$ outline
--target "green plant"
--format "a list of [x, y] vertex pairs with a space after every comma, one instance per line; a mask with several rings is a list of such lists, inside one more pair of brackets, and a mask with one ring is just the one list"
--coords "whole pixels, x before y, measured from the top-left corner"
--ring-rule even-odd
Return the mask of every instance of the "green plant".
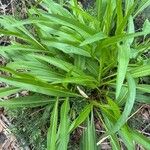
[[[119, 141], [120, 137], [127, 149], [135, 149], [136, 143], [140, 144], [147, 149], [150, 149], [150, 140], [144, 136], [128, 126], [128, 120], [133, 106], [136, 102], [150, 103], [148, 96], [144, 93], [150, 93], [150, 86], [146, 84], [142, 84], [141, 80], [150, 74], [150, 70], [149, 59], [146, 54], [150, 47], [149, 39], [146, 38], [149, 33], [150, 23], [147, 19], [145, 22], [142, 31], [138, 32], [134, 31], [134, 18], [144, 9], [150, 4], [150, 0], [143, 0], [139, 2], [138, 0], [125, 0], [125, 9], [122, 5], [123, 0], [96, 0], [96, 15], [92, 16], [81, 8], [78, 4], [76, 0], [72, 0], [69, 4], [62, 6], [52, 1], [44, 0], [40, 3], [41, 7], [36, 6], [29, 10], [28, 15], [28, 19], [19, 21], [11, 16], [1, 16], [0, 20], [3, 27], [0, 31], [0, 34], [9, 35], [17, 38], [12, 40], [12, 44], [6, 47], [1, 47], [1, 54], [10, 60], [6, 67], [1, 67], [0, 69], [12, 75], [9, 77], [0, 76], [1, 81], [12, 86], [8, 88], [4, 88], [0, 90], [0, 96], [2, 97], [22, 90], [26, 90], [30, 91], [30, 96], [9, 100], [4, 102], [0, 102], [0, 106], [13, 108], [20, 107], [34, 107], [50, 105], [54, 108], [51, 113], [50, 126], [47, 135], [47, 150], [63, 149], [66, 150], [69, 142], [70, 134], [81, 124], [87, 120], [87, 128], [84, 132], [81, 144], [81, 149], [91, 150], [98, 149], [97, 145], [100, 145], [105, 139], [109, 139], [111, 144], [112, 149], [121, 149], [121, 142]], [[70, 104], [75, 101], [88, 101], [83, 109], [75, 119], [71, 121], [71, 116], [69, 112], [71, 111]], [[97, 140], [95, 134], [95, 130], [93, 118], [95, 116], [103, 123], [103, 127], [106, 132]], [[137, 39], [140, 35], [144, 40], [140, 44]], [[34, 93], [44, 94], [42, 97]]]

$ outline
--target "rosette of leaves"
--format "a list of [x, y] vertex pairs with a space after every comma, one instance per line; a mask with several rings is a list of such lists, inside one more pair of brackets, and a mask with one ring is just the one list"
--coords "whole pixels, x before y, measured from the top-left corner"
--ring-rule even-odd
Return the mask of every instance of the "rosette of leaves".
[[[146, 8], [150, 4], [150, 0], [126, 0], [123, 7], [123, 0], [97, 0], [95, 5], [96, 9], [96, 15], [91, 15], [81, 8], [78, 4], [76, 0], [72, 0], [67, 4], [58, 4], [52, 1], [44, 0], [28, 11], [28, 18], [24, 20], [18, 20], [11, 16], [1, 16], [0, 21], [3, 27], [0, 31], [1, 35], [6, 35], [14, 37], [10, 45], [5, 47], [1, 46], [0, 51], [3, 56], [9, 60], [8, 64], [0, 69], [11, 74], [11, 77], [0, 76], [0, 80], [12, 86], [0, 89], [0, 96], [2, 97], [22, 90], [26, 90], [30, 91], [30, 96], [22, 97], [2, 102], [0, 102], [0, 106], [13, 108], [20, 107], [35, 107], [48, 105], [52, 106], [50, 125], [47, 134], [47, 150], [61, 149], [66, 150], [68, 146], [70, 136], [75, 129], [81, 124], [87, 122], [87, 126], [84, 130], [83, 137], [81, 141], [81, 149], [92, 150], [97, 149], [105, 139], [109, 139], [112, 149], [122, 149], [122, 141], [127, 149], [135, 149], [137, 143], [150, 150], [150, 140], [135, 130], [130, 128], [127, 122], [131, 114], [132, 109], [135, 103], [138, 102], [149, 104], [150, 102], [147, 93], [150, 93], [150, 86], [142, 81], [150, 75], [150, 68], [149, 59], [147, 53], [150, 47], [150, 43], [147, 36], [150, 32], [150, 22], [146, 20], [141, 31], [135, 31], [134, 26], [134, 20], [136, 16]], [[72, 121], [70, 114], [73, 108], [69, 108], [71, 104], [81, 100], [86, 102], [84, 107]], [[94, 117], [96, 117], [102, 122], [105, 133], [96, 138], [94, 122]], [[143, 38], [143, 42], [137, 42], [139, 37]]]

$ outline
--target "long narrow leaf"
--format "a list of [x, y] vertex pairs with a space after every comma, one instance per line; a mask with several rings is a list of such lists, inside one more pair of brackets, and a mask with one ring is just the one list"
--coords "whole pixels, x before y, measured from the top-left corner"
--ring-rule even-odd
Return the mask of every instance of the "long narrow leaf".
[[129, 70], [129, 71], [133, 78], [143, 77], [146, 76], [150, 75], [150, 65], [148, 64], [144, 65], [137, 67], [132, 68], [134, 69]]
[[50, 126], [48, 130], [47, 137], [47, 150], [56, 150], [56, 146], [57, 138], [56, 139], [57, 135], [57, 130], [58, 116], [58, 101], [59, 103], [58, 99], [57, 99], [52, 113], [50, 121]]
[[98, 150], [98, 148], [96, 144], [96, 133], [94, 123], [93, 116], [92, 114], [91, 119], [90, 121], [88, 117], [87, 126], [87, 127], [83, 133], [83, 137], [81, 143], [80, 149], [83, 150]]
[[69, 136], [70, 136], [68, 132], [69, 130], [70, 123], [68, 114], [69, 112], [70, 107], [69, 104], [69, 99], [67, 98], [64, 102], [61, 107], [60, 120], [59, 133], [59, 137], [58, 142], [59, 140], [58, 147], [57, 149], [60, 150], [67, 150], [67, 146], [69, 141]]
[[127, 120], [129, 115], [130, 115], [132, 109], [135, 101], [136, 91], [136, 87], [135, 82], [131, 75], [129, 74], [127, 74], [127, 79], [129, 91], [129, 95], [126, 103], [125, 106], [124, 110], [120, 118], [119, 118], [114, 126], [110, 132], [114, 133], [115, 132], [116, 132], [125, 124]]
[[7, 77], [9, 78], [5, 77], [0, 77], [0, 80], [8, 84], [18, 87], [31, 91], [36, 92], [43, 94], [54, 96], [60, 96], [64, 97], [71, 96], [75, 97], [79, 95], [74, 93], [73, 93], [63, 89], [59, 87], [54, 86], [44, 82], [42, 82], [32, 78], [31, 79], [25, 78], [19, 78]]
[[144, 136], [136, 131], [132, 131], [132, 133], [131, 133], [133, 138], [137, 144], [138, 144], [142, 145], [145, 149], [150, 150], [150, 139]]
[[13, 87], [9, 87], [7, 88], [0, 88], [0, 97], [10, 96], [8, 95], [10, 95], [18, 92], [22, 90], [19, 88]]
[[74, 120], [69, 129], [69, 132], [71, 132], [76, 128], [83, 122], [84, 122], [87, 117], [88, 117], [90, 112], [92, 108], [92, 105], [90, 104], [86, 106], [85, 107], [76, 119]]
[[48, 98], [43, 96], [37, 95], [33, 96], [35, 95], [31, 96], [28, 96], [24, 97], [14, 98], [10, 100], [0, 101], [0, 106], [4, 107], [13, 108], [17, 108], [32, 107], [30, 108], [41, 106], [47, 105], [51, 103], [55, 102], [55, 99]]
[[118, 45], [118, 67], [117, 76], [116, 95], [116, 99], [118, 98], [123, 84], [123, 82], [125, 78], [127, 70], [127, 67], [129, 62], [130, 52], [130, 48], [128, 44], [124, 44], [126, 45]]

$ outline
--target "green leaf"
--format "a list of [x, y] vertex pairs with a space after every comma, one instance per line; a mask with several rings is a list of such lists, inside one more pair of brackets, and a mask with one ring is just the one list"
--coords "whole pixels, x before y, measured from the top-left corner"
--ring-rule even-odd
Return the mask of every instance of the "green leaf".
[[113, 21], [116, 16], [116, 2], [117, 4], [116, 0], [110, 0], [112, 1], [105, 0], [107, 3], [106, 10], [105, 8], [105, 12], [106, 13], [102, 14], [103, 18], [103, 20], [101, 20], [102, 24], [103, 27], [100, 28], [104, 29], [104, 33], [107, 33], [105, 34], [110, 35], [111, 29], [112, 31], [112, 25], [113, 27], [112, 23], [113, 25]]
[[107, 0], [96, 0], [96, 5], [97, 17], [100, 22], [104, 21], [103, 20], [103, 17], [105, 16], [103, 16], [105, 13], [107, 5]]
[[121, 116], [117, 121], [113, 128], [111, 129], [110, 133], [114, 133], [118, 131], [126, 122], [128, 118], [128, 117], [130, 114], [133, 107], [135, 101], [136, 91], [136, 87], [135, 82], [131, 75], [129, 73], [127, 74], [127, 78], [129, 93], [128, 98], [126, 102], [125, 107]]
[[64, 75], [57, 72], [51, 68], [49, 67], [45, 64], [38, 61], [34, 61], [32, 56], [32, 61], [27, 61], [27, 60], [25, 61], [21, 60], [17, 60], [13, 62], [9, 62], [11, 63], [7, 64], [7, 67], [12, 68], [14, 70], [29, 70], [31, 71], [27, 73], [29, 74], [36, 77], [36, 78], [46, 81], [50, 82], [54, 82], [54, 81], [63, 79], [65, 77]]
[[[132, 16], [130, 16], [128, 20], [128, 27], [127, 32], [130, 33], [135, 33], [134, 21]], [[128, 43], [130, 45], [133, 43], [134, 39], [135, 38], [130, 38], [132, 39], [129, 39], [125, 42]]]
[[138, 92], [137, 91], [136, 100], [137, 102], [146, 104], [150, 104], [150, 97], [149, 99], [150, 95], [144, 95]]
[[109, 37], [101, 41], [100, 46], [102, 48], [104, 48], [117, 43], [123, 41], [127, 40], [131, 38], [131, 39], [136, 37], [146, 35], [144, 34], [149, 34], [150, 32], [150, 31], [146, 31], [148, 32], [139, 32], [127, 34], [125, 33], [126, 34], [121, 34], [111, 37]]
[[4, 107], [13, 108], [17, 108], [32, 107], [30, 108], [41, 106], [47, 105], [51, 103], [55, 102], [55, 99], [53, 99], [39, 95], [32, 95], [34, 96], [30, 96], [15, 98], [9, 100], [1, 101], [0, 102], [0, 106]]
[[71, 132], [76, 128], [83, 122], [84, 122], [87, 117], [88, 117], [90, 112], [91, 112], [92, 106], [90, 103], [89, 105], [85, 106], [83, 110], [81, 111], [83, 112], [80, 112], [79, 116], [74, 120], [69, 129], [69, 132]]
[[[94, 16], [90, 14], [86, 11], [85, 11], [79, 6], [77, 2], [73, 2], [75, 3], [77, 3], [72, 5], [68, 8], [72, 9], [73, 13], [78, 15], [75, 16], [80, 15], [82, 19], [82, 21], [85, 20], [84, 24], [85, 23], [86, 25], [86, 21], [88, 21], [90, 26], [91, 23], [94, 27], [98, 27], [100, 23], [98, 19], [97, 21], [97, 18]], [[73, 0], [75, 1], [77, 0]]]
[[31, 91], [39, 93], [48, 95], [53, 96], [59, 96], [66, 97], [70, 96], [73, 97], [71, 96], [75, 97], [80, 95], [67, 91], [69, 90], [64, 90], [64, 89], [60, 87], [54, 86], [45, 82], [40, 81], [35, 78], [22, 78], [6, 77], [0, 77], [0, 79], [1, 81], [14, 86], [17, 87], [25, 89]]
[[82, 23], [81, 23], [76, 19], [71, 18], [56, 14], [51, 14], [49, 15], [44, 15], [42, 16], [46, 18], [44, 19], [54, 22], [56, 24], [60, 24], [71, 28], [74, 29], [84, 37], [86, 37], [90, 35], [95, 34], [95, 30], [94, 30], [91, 28], [87, 26]]
[[58, 117], [58, 104], [59, 100], [57, 99], [55, 104], [54, 107], [51, 117], [50, 122], [50, 126], [48, 130], [47, 137], [47, 150], [56, 150], [57, 135], [57, 131]]
[[30, 39], [24, 35], [16, 32], [14, 31], [9, 31], [5, 29], [0, 29], [0, 34], [9, 35], [10, 36], [14, 36], [24, 40], [25, 41], [29, 42], [27, 43], [32, 43], [34, 46], [35, 44], [33, 44]]
[[135, 12], [134, 17], [135, 17], [146, 8], [150, 5], [150, 0], [141, 0], [138, 7]]
[[55, 84], [62, 83], [60, 84], [65, 83], [72, 83], [81, 85], [88, 86], [92, 88], [96, 88], [96, 87], [98, 84], [98, 82], [94, 82], [96, 81], [91, 77], [91, 78], [88, 76], [82, 76], [78, 77], [67, 77], [59, 80], [59, 79], [56, 81], [52, 82], [52, 84]]
[[[134, 11], [135, 7], [136, 8], [138, 1], [139, 0], [135, 0], [135, 1], [130, 7], [128, 11], [120, 23], [116, 30], [116, 34], [118, 35], [122, 33], [123, 33], [124, 30], [130, 17]], [[130, 1], [130, 3], [131, 3], [131, 2]], [[120, 7], [120, 9], [121, 9], [121, 8]]]
[[46, 49], [45, 48], [30, 32], [30, 30], [26, 29], [25, 26], [22, 25], [22, 26], [15, 27], [12, 25], [20, 22], [22, 22], [15, 19], [16, 18], [9, 16], [4, 16], [6, 15], [2, 16], [1, 15], [0, 22], [1, 20], [1, 24], [5, 29], [6, 30], [2, 29], [1, 28], [0, 33], [8, 35], [13, 35], [21, 38], [24, 39], [30, 43], [31, 43], [42, 49]]
[[91, 59], [87, 59], [86, 61], [86, 65], [87, 69], [90, 73], [91, 75], [92, 73], [92, 77], [93, 75], [96, 79], [98, 76], [99, 67], [98, 62], [94, 61], [96, 60]]
[[128, 96], [128, 88], [123, 86], [121, 89], [120, 95], [119, 95], [118, 99], [116, 99], [117, 104], [120, 106], [121, 106], [125, 103]]
[[125, 9], [126, 13], [125, 11], [126, 15], [133, 4], [134, 2], [134, 0], [126, 0], [125, 3]]
[[83, 150], [98, 150], [98, 148], [96, 144], [96, 133], [94, 124], [93, 115], [92, 113], [91, 119], [90, 121], [88, 116], [88, 118], [87, 121], [88, 119], [87, 123], [87, 127], [84, 131], [82, 137], [80, 149]]
[[0, 46], [0, 50], [3, 51], [8, 52], [6, 53], [14, 51], [12, 52], [16, 53], [14, 52], [19, 51], [25, 52], [23, 51], [30, 52], [42, 52], [45, 50], [37, 48], [34, 46], [26, 45], [15, 43], [14, 45], [4, 46]]
[[70, 121], [68, 115], [70, 108], [69, 104], [69, 100], [67, 97], [66, 99], [62, 105], [61, 107], [61, 111], [60, 116], [61, 114], [60, 118], [59, 133], [58, 142], [59, 140], [58, 147], [57, 149], [60, 150], [67, 150], [67, 146], [69, 142], [69, 135], [68, 130], [69, 132]]
[[31, 55], [35, 57], [33, 58], [37, 58], [37, 60], [40, 60], [45, 61], [51, 64], [51, 65], [55, 65], [54, 66], [63, 70], [67, 72], [72, 72], [70, 73], [74, 76], [85, 75], [83, 71], [82, 70], [77, 68], [77, 67], [70, 63], [62, 60], [58, 58], [51, 57], [45, 56], [35, 55]]
[[[118, 139], [117, 134], [113, 133], [111, 133], [112, 130], [115, 125], [117, 120], [121, 117], [121, 112], [119, 107], [113, 100], [108, 97], [108, 99], [107, 97], [108, 103], [110, 107], [110, 108], [106, 110], [110, 113], [105, 114], [107, 115], [105, 116], [104, 114], [103, 118], [104, 117], [105, 124], [107, 128], [105, 129], [107, 129], [106, 133], [111, 134], [110, 137], [112, 145], [112, 148], [114, 148], [114, 150], [118, 150], [121, 149], [121, 146]], [[122, 126], [120, 130], [118, 130], [119, 136], [121, 137], [122, 141], [126, 146], [129, 149], [134, 150], [135, 145], [134, 144], [132, 141], [132, 136], [130, 134], [130, 130], [129, 132], [128, 127], [126, 124]], [[113, 117], [110, 116], [112, 115]]]
[[146, 84], [138, 84], [136, 87], [137, 89], [143, 92], [150, 93], [150, 85]]
[[99, 41], [106, 38], [107, 36], [102, 32], [98, 32], [100, 33], [96, 33], [96, 34], [89, 37], [84, 40], [80, 45], [81, 46], [82, 46], [93, 43], [97, 41]]
[[[66, 9], [65, 8], [61, 6], [62, 5], [62, 2], [61, 5], [59, 4], [61, 3], [57, 4], [56, 2], [47, 0], [42, 0], [43, 3], [44, 1], [43, 6], [45, 8], [44, 6], [46, 6], [46, 7], [49, 12], [50, 13], [62, 15], [64, 16], [73, 18], [72, 14]], [[62, 1], [64, 0], [60, 0], [58, 1]]]
[[150, 25], [150, 21], [147, 19], [146, 19], [143, 25], [143, 31], [147, 33], [148, 32], [149, 32]]
[[122, 6], [122, 0], [117, 0], [116, 4], [117, 4], [116, 10], [117, 8], [116, 12], [117, 10], [117, 25], [118, 27], [121, 23], [123, 19], [123, 13], [122, 9], [123, 11]]
[[114, 134], [115, 135], [111, 135], [110, 140], [111, 140], [110, 143], [111, 141], [112, 150], [121, 150], [120, 144], [118, 140], [118, 137]]
[[86, 58], [82, 56], [77, 55], [77, 56], [74, 57], [74, 65], [78, 68], [82, 70], [85, 70], [86, 68], [85, 64], [86, 62]]
[[80, 42], [80, 38], [81, 38], [76, 32], [70, 29], [71, 30], [70, 32], [66, 30], [69, 28], [67, 28], [58, 26], [58, 27], [48, 23], [43, 22], [45, 23], [40, 24], [42, 23], [36, 23], [36, 24], [40, 29], [41, 33], [43, 37], [48, 38], [53, 37], [50, 35], [54, 35], [58, 37], [56, 38], [60, 41], [64, 41], [67, 40], [71, 42], [71, 41], [74, 42]]
[[135, 144], [132, 137], [131, 130], [133, 129], [131, 129], [126, 125], [125, 125], [120, 129], [122, 130], [118, 131], [121, 138], [122, 138], [123, 142], [128, 150], [135, 150]]
[[121, 91], [121, 90], [123, 83], [124, 80], [126, 75], [128, 65], [129, 61], [130, 53], [130, 48], [128, 44], [123, 44], [125, 45], [118, 45], [118, 64], [117, 77], [116, 92], [116, 99], [118, 98]]
[[102, 15], [100, 10], [103, 10], [101, 9], [102, 7], [102, 0], [96, 0], [96, 6], [97, 16], [98, 20], [102, 20], [101, 16], [102, 18], [101, 14]]
[[87, 51], [81, 48], [74, 46], [70, 44], [60, 42], [56, 41], [47, 40], [43, 40], [42, 42], [49, 47], [52, 47], [62, 51], [65, 53], [70, 54], [75, 54], [88, 57], [91, 57], [90, 53]]
[[131, 133], [131, 134], [133, 138], [136, 143], [141, 145], [142, 146], [147, 150], [150, 150], [150, 139], [144, 136], [136, 131], [132, 130]]
[[129, 71], [133, 78], [143, 77], [146, 76], [150, 75], [150, 66], [148, 63], [147, 65], [137, 66], [139, 67], [134, 67], [134, 68], [129, 70]]
[[6, 88], [0, 88], [0, 97], [4, 97], [18, 92], [22, 90], [20, 88], [12, 87], [8, 87]]

